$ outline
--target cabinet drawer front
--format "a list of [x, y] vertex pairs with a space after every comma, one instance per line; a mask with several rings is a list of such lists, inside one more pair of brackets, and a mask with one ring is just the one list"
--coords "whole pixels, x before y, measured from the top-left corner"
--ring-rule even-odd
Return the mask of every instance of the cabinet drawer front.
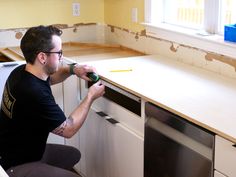
[[103, 97], [98, 99], [93, 103], [92, 108], [97, 111], [101, 111], [105, 113], [110, 117], [113, 119], [114, 119], [130, 129], [138, 134], [138, 135], [143, 137], [144, 135], [144, 120], [140, 117], [133, 113], [125, 109], [119, 105], [110, 101]]
[[[114, 119], [119, 122], [123, 125], [127, 127], [142, 137], [144, 136], [144, 118], [143, 118], [132, 112], [123, 107], [116, 103], [107, 99], [108, 98], [101, 97], [94, 101], [92, 108], [98, 112], [102, 111], [103, 112], [113, 119]], [[81, 86], [82, 98], [87, 94], [87, 90], [88, 90], [86, 87], [85, 82], [81, 81]]]
[[236, 170], [235, 166], [236, 162], [236, 147], [232, 146], [235, 144], [219, 136], [216, 136], [215, 141], [215, 169], [224, 174], [231, 177], [236, 176]]
[[102, 114], [97, 114], [97, 110], [91, 108], [89, 112], [88, 117], [85, 122], [80, 131], [80, 149], [82, 156], [79, 164], [81, 165], [81, 172], [87, 177], [143, 177], [143, 154], [144, 142], [143, 138], [139, 136], [126, 127], [121, 124], [122, 123], [113, 124], [109, 122], [104, 118]]

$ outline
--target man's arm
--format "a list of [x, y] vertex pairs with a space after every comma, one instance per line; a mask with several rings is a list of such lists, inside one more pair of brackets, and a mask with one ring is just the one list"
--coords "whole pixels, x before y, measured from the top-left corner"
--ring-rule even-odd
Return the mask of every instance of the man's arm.
[[62, 82], [68, 78], [70, 76], [74, 74], [75, 75], [79, 77], [88, 81], [90, 81], [91, 80], [87, 77], [87, 73], [90, 72], [97, 72], [94, 70], [96, 69], [90, 66], [86, 65], [84, 65], [74, 64], [72, 69], [71, 67], [70, 69], [70, 65], [67, 65], [59, 67], [58, 71], [50, 76], [51, 85], [53, 85]]
[[71, 76], [69, 68], [69, 65], [67, 65], [59, 67], [58, 71], [51, 75], [50, 78], [51, 85], [52, 85], [62, 82], [68, 78], [70, 76]]
[[100, 84], [102, 83], [99, 80], [98, 82], [94, 84], [90, 87], [87, 95], [80, 104], [70, 115], [68, 119], [63, 122], [60, 126], [53, 130], [53, 133], [64, 137], [67, 138], [71, 138], [80, 128], [83, 124], [88, 114], [90, 108], [94, 100], [102, 96], [104, 93], [105, 86]]

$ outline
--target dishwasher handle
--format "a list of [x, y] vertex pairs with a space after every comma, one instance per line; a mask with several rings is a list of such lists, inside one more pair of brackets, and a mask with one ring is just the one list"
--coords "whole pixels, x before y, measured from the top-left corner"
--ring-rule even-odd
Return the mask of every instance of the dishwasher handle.
[[118, 121], [112, 118], [105, 113], [101, 111], [97, 111], [96, 114], [97, 114], [101, 117], [105, 118], [105, 121], [106, 119], [109, 123], [114, 124], [120, 123]]

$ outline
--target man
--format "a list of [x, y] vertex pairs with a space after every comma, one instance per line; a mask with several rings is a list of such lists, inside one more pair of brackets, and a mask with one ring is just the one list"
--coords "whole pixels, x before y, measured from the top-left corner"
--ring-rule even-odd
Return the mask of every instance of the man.
[[80, 160], [80, 152], [74, 148], [61, 145], [46, 144], [49, 133], [49, 131], [66, 138], [70, 138], [79, 130], [86, 118], [92, 102], [104, 94], [104, 86], [99, 81], [89, 88], [88, 94], [77, 108], [66, 118], [64, 114], [55, 101], [51, 91], [50, 85], [56, 84], [63, 81], [73, 74], [88, 81], [90, 79], [86, 76], [88, 72], [95, 72], [94, 68], [84, 65], [70, 65], [62, 67], [60, 64], [62, 59], [62, 42], [60, 37], [63, 32], [54, 26], [38, 26], [29, 29], [22, 38], [20, 46], [26, 61], [26, 64], [20, 66], [13, 70], [9, 76], [5, 85], [1, 106], [0, 119], [0, 164], [7, 172], [9, 176], [26, 177], [74, 177], [78, 176], [70, 171], [75, 164]]

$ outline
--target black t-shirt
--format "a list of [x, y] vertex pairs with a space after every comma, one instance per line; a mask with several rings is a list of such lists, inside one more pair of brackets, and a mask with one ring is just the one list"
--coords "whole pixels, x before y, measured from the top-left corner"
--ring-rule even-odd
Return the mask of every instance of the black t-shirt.
[[12, 71], [6, 82], [1, 103], [0, 122], [0, 163], [4, 169], [8, 169], [9, 167], [33, 161], [37, 161], [41, 159], [44, 152], [46, 143], [49, 133], [61, 124], [66, 120], [64, 113], [56, 103], [52, 94], [49, 82], [50, 78], [46, 81], [40, 79], [25, 70], [25, 65], [21, 65]]

